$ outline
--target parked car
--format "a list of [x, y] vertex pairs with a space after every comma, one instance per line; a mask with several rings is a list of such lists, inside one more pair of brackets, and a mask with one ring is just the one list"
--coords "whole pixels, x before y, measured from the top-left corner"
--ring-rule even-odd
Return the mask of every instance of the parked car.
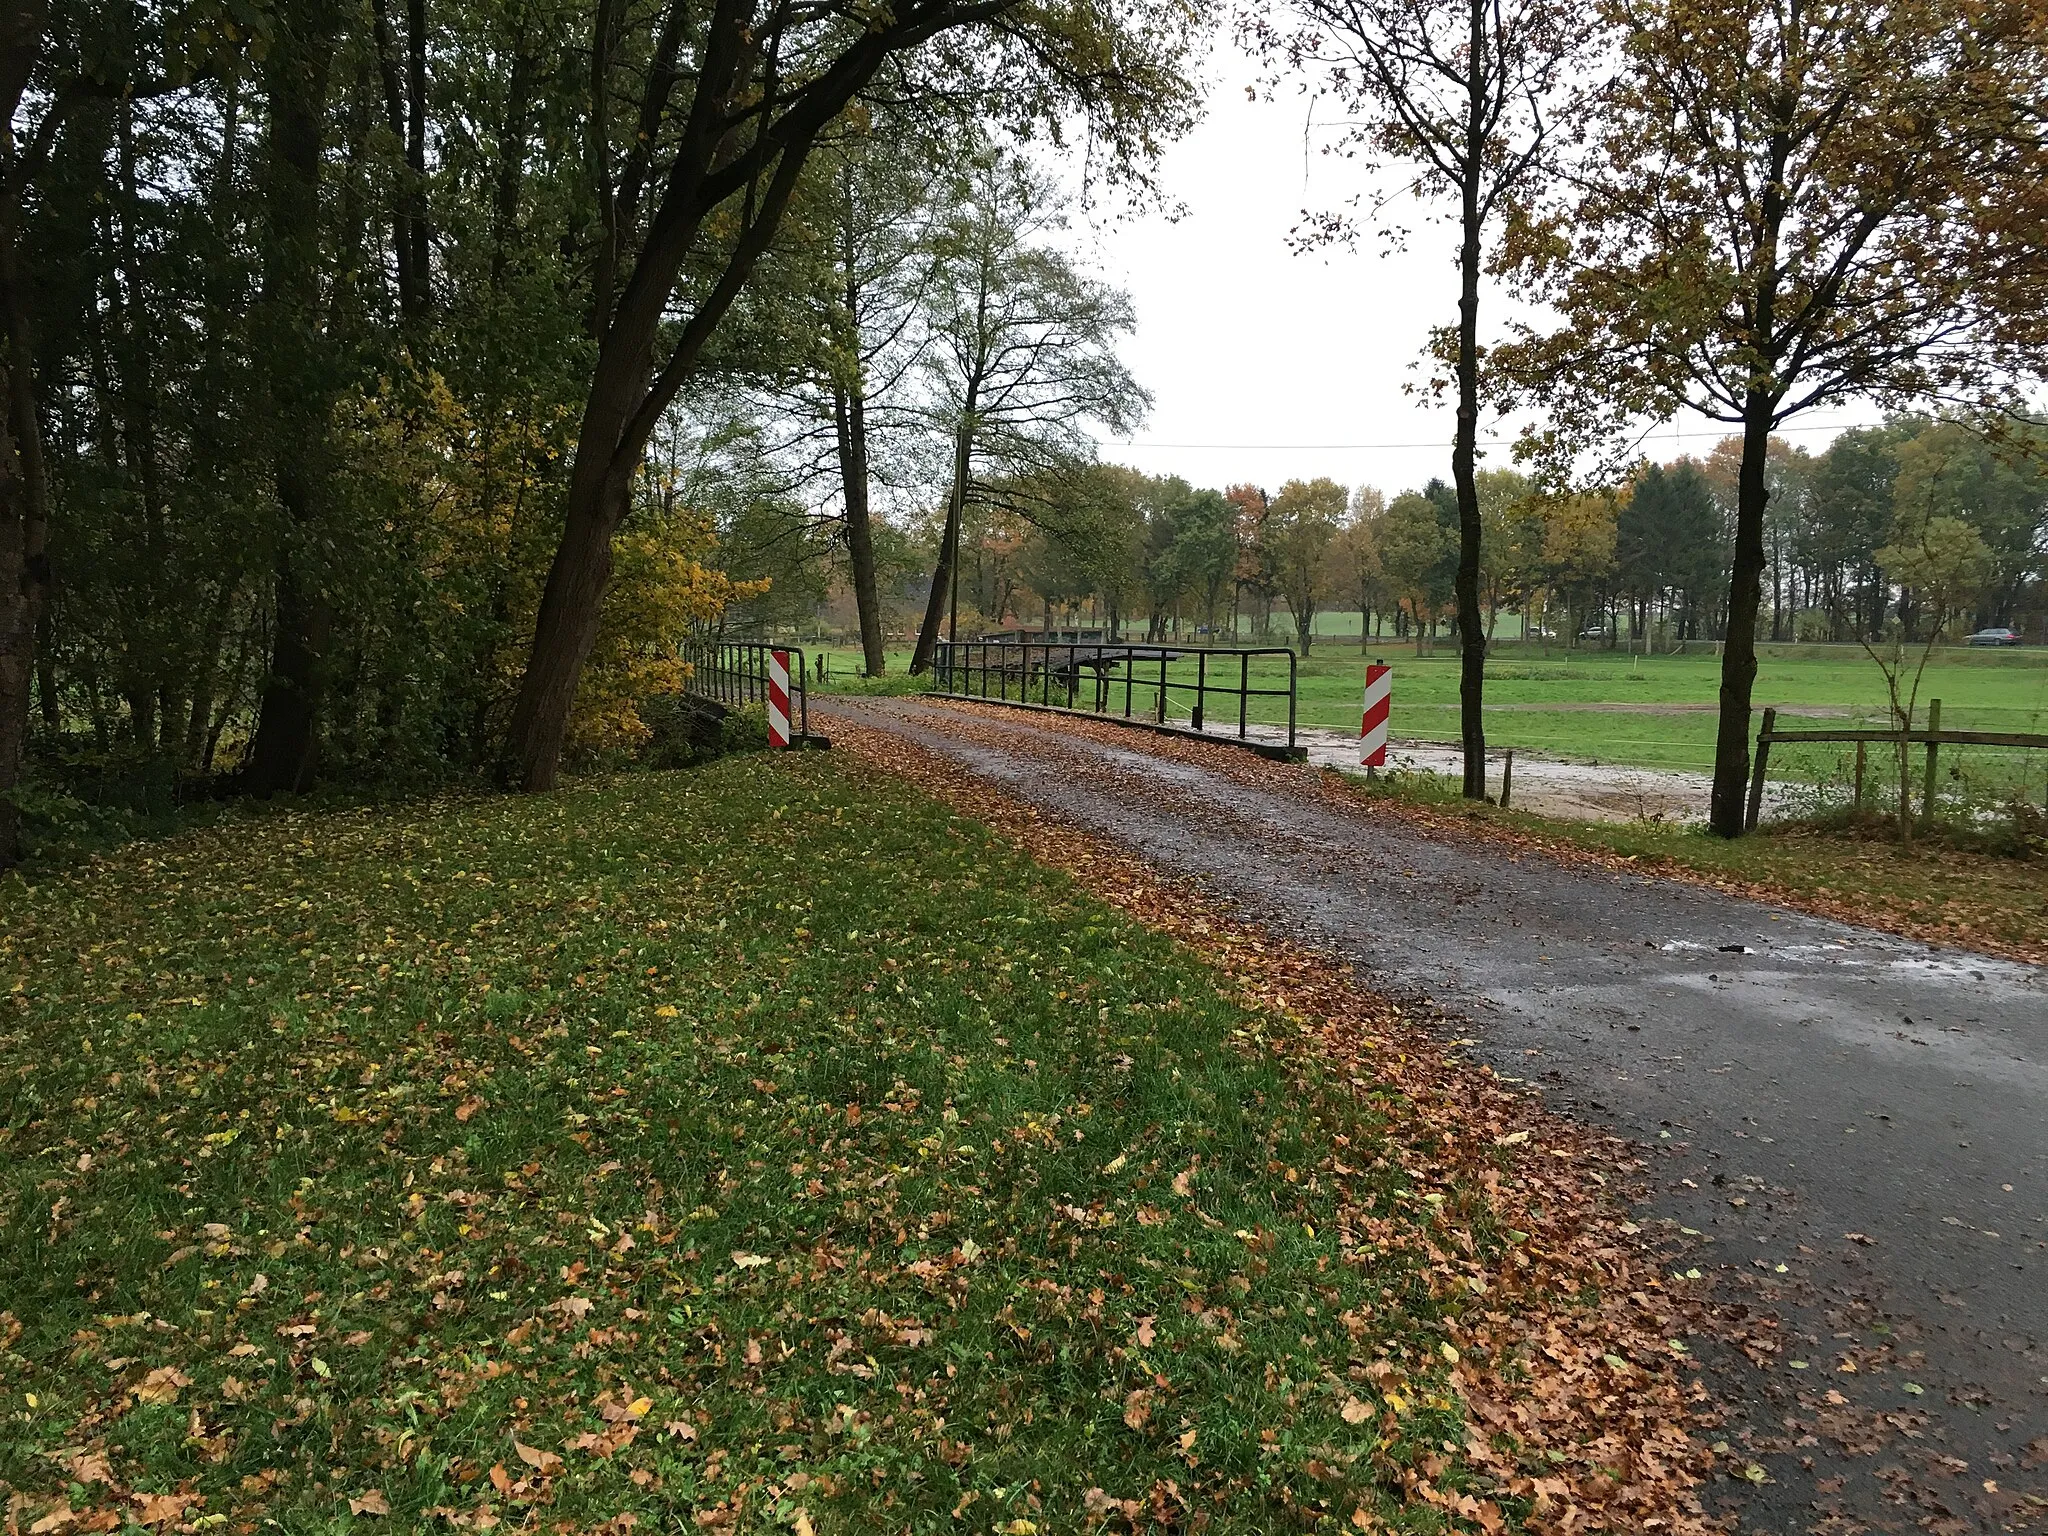
[[2017, 632], [2005, 627], [1994, 627], [1978, 631], [1966, 637], [1966, 644], [1973, 646], [2017, 646], [2023, 643], [2021, 635]]

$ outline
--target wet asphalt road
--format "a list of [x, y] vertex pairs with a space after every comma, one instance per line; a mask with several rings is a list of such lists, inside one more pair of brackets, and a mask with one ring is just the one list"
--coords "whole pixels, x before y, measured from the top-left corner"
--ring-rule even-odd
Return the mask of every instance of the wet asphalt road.
[[833, 700], [828, 710], [905, 735], [1032, 802], [1119, 841], [1166, 870], [1198, 880], [1252, 919], [1353, 961], [1382, 992], [1435, 1006], [1468, 1051], [1572, 1114], [1647, 1144], [1655, 1189], [1641, 1220], [1666, 1222], [1720, 1298], [1757, 1309], [1751, 1335], [1780, 1347], [1761, 1367], [1724, 1348], [1704, 1352], [1709, 1384], [1731, 1410], [1724, 1434], [1770, 1481], [1715, 1483], [1708, 1501], [1748, 1530], [1986, 1530], [2048, 1527], [2048, 977], [2040, 969], [1923, 945], [1673, 882], [1563, 866], [1474, 839], [1430, 837], [1411, 825], [1154, 755], [1136, 732], [1128, 749], [1065, 733], [1042, 716], [992, 722], [909, 700]]

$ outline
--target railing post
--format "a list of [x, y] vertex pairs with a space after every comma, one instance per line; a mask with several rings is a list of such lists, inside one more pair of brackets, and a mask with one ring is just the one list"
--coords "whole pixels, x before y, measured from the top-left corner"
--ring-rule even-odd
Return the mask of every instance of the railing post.
[[1936, 789], [1941, 711], [1941, 702], [1938, 698], [1930, 701], [1926, 741], [1922, 815], [1923, 825], [1932, 827], [1936, 806]]
[[1159, 677], [1157, 709], [1157, 723], [1164, 725], [1167, 719], [1167, 652], [1162, 641], [1158, 655], [1160, 673]]
[[1498, 805], [1504, 810], [1510, 807], [1514, 758], [1514, 749], [1506, 749]]
[[1068, 691], [1067, 707], [1071, 709], [1075, 707], [1078, 681], [1078, 644], [1069, 643]]
[[1297, 688], [1297, 659], [1291, 648], [1288, 652], [1289, 673], [1288, 686], [1288, 735], [1287, 744], [1291, 753], [1296, 744], [1298, 687]]
[[1866, 743], [1860, 740], [1855, 743], [1856, 748], [1855, 759], [1854, 810], [1860, 813], [1863, 809], [1865, 796], [1866, 752]]
[[1774, 708], [1765, 708], [1758, 737], [1745, 821], [1745, 831], [1754, 831], [1759, 821], [1765, 782], [1766, 768], [1776, 712]]
[[1204, 730], [1206, 685], [1206, 662], [1207, 650], [1198, 650], [1198, 668], [1197, 695], [1192, 716], [1192, 727], [1199, 732]]
[[1240, 707], [1237, 734], [1240, 740], [1247, 736], [1249, 687], [1249, 653], [1240, 653], [1240, 682], [1239, 687]]

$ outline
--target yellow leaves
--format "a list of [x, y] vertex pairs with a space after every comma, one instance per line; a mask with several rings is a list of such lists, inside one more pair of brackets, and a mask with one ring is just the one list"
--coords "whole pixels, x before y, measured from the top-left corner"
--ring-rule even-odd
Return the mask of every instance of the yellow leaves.
[[1456, 1347], [1447, 1342], [1439, 1345], [1439, 1351], [1442, 1357], [1447, 1363], [1455, 1365], [1460, 1361], [1460, 1354]]
[[663, 1004], [654, 1009], [654, 1017], [665, 1019], [673, 1019], [679, 1017], [679, 1011], [673, 1004]]
[[773, 1261], [766, 1256], [738, 1251], [733, 1251], [730, 1256], [734, 1267], [743, 1270], [750, 1270], [768, 1265]]

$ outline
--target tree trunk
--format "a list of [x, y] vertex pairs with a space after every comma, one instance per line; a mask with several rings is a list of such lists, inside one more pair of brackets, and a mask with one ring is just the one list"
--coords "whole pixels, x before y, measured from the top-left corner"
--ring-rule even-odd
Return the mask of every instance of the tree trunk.
[[961, 425], [956, 429], [953, 480], [939, 553], [927, 606], [914, 649], [910, 670], [912, 675], [922, 675], [931, 668], [941, 623], [945, 613], [958, 555], [958, 546], [972, 455], [971, 419], [975, 404], [971, 392]]
[[1769, 491], [1764, 473], [1775, 401], [1768, 395], [1753, 391], [1745, 404], [1743, 455], [1739, 474], [1736, 530], [1719, 698], [1720, 711], [1709, 823], [1710, 832], [1728, 839], [1743, 835], [1750, 760], [1749, 723], [1756, 670], [1756, 622], [1761, 606], [1763, 573], [1766, 561], [1762, 524]]
[[318, 460], [327, 429], [329, 367], [319, 321], [319, 183], [328, 77], [335, 42], [334, 23], [318, 0], [309, 0], [284, 22], [269, 58], [270, 141], [267, 171], [265, 317], [277, 336], [268, 381], [276, 443], [276, 491], [284, 522], [278, 565], [272, 662], [244, 775], [245, 788], [258, 795], [302, 791], [310, 781], [317, 750], [320, 690], [331, 612], [311, 550], [316, 541], [317, 492], [309, 462]]
[[[759, 177], [746, 182], [745, 215], [708, 293], [697, 303], [657, 373], [653, 365], [682, 265], [696, 249], [705, 221], [729, 199], [719, 176], [737, 170], [725, 119], [739, 101], [756, 95], [751, 8], [732, 0], [717, 0], [703, 26], [702, 61], [675, 161], [663, 176], [664, 193], [615, 307], [606, 300], [592, 314], [599, 347], [578, 439], [561, 536], [536, 620], [535, 635], [509, 728], [508, 770], [525, 789], [537, 791], [554, 787], [581, 671], [595, 639], [611, 564], [610, 541], [629, 503], [630, 483], [655, 425], [695, 370], [706, 344], [738, 297], [781, 224], [817, 138], [898, 46], [880, 23], [838, 57], [814, 89], [781, 119], [775, 154], [758, 165]], [[609, 90], [609, 5], [599, 4], [592, 74], [593, 104], [599, 122]], [[609, 173], [602, 136], [593, 133], [593, 171], [601, 201], [609, 205]]]
[[1481, 180], [1485, 172], [1485, 129], [1489, 70], [1486, 33], [1488, 10], [1484, 0], [1468, 0], [1469, 40], [1466, 62], [1467, 95], [1462, 163], [1459, 325], [1456, 379], [1458, 394], [1452, 465], [1459, 518], [1459, 555], [1454, 587], [1461, 661], [1460, 714], [1464, 798], [1483, 801], [1487, 796], [1483, 699], [1487, 637], [1481, 616], [1480, 589], [1482, 518], [1476, 487], [1476, 435], [1479, 410], [1477, 335], [1482, 248]]
[[[9, 164], [0, 209], [0, 871], [21, 858], [20, 814], [13, 798], [23, 770], [37, 631], [53, 583], [46, 550], [48, 491], [35, 397], [28, 303], [18, 268], [17, 245], [23, 188]], [[0, 121], [13, 122], [42, 40], [44, 6], [33, 1], [9, 8], [0, 30]]]
[[868, 676], [881, 677], [886, 671], [886, 653], [872, 535], [864, 396], [858, 391], [835, 391], [835, 419], [847, 529], [847, 545], [866, 671]]

